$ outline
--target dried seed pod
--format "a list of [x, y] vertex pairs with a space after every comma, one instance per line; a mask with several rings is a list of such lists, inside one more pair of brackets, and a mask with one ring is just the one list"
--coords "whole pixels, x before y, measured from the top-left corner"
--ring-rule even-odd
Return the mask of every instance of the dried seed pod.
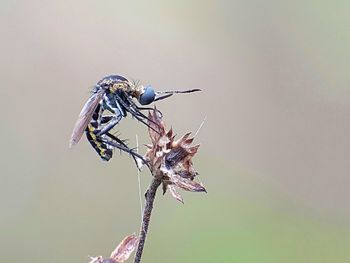
[[192, 145], [194, 138], [190, 138], [191, 133], [186, 134], [176, 141], [172, 129], [167, 130], [161, 118], [158, 114], [156, 108], [153, 111], [149, 113], [149, 126], [150, 124], [149, 133], [152, 144], [147, 146], [148, 149], [146, 153], [145, 157], [149, 162], [152, 175], [162, 180], [164, 194], [168, 188], [173, 196], [178, 201], [183, 202], [181, 195], [177, 191], [175, 187], [177, 187], [187, 191], [198, 192], [206, 192], [206, 190], [201, 183], [194, 181], [195, 177], [198, 175], [193, 166], [192, 158], [198, 152], [199, 145]]

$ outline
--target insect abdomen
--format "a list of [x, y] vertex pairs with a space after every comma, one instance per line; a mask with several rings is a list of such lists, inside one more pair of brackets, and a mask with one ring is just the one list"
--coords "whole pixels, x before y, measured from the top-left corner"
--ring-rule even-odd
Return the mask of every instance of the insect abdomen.
[[113, 154], [113, 150], [104, 143], [100, 141], [98, 137], [94, 134], [95, 128], [90, 124], [89, 124], [86, 129], [86, 135], [88, 140], [92, 146], [96, 151], [102, 159], [102, 160], [107, 161], [108, 161], [112, 158]]

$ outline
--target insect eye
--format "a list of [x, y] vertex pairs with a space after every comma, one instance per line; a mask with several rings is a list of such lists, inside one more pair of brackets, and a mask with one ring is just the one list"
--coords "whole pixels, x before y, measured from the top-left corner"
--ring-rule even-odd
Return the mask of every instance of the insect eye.
[[144, 91], [140, 96], [139, 100], [140, 104], [145, 105], [149, 104], [153, 102], [155, 98], [155, 93], [154, 89], [150, 86], [146, 86], [148, 87], [145, 87]]

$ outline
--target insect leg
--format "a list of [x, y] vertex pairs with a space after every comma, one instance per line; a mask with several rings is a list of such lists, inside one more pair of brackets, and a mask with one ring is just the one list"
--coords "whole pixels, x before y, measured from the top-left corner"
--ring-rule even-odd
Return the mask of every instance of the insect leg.
[[[124, 93], [125, 98], [130, 105], [130, 108], [133, 109], [134, 112], [132, 113], [139, 115], [139, 116], [144, 118], [147, 119], [147, 120], [152, 122], [152, 121], [148, 119], [149, 118], [140, 111], [143, 110], [154, 110], [153, 108], [147, 107], [140, 107], [134, 103], [130, 97], [125, 94]], [[158, 109], [157, 111], [162, 115], [162, 114]]]
[[[135, 104], [134, 105], [136, 109], [137, 109], [140, 114], [141, 112], [141, 110], [146, 110], [151, 111], [155, 110], [159, 113], [161, 118], [163, 117], [163, 115], [161, 111], [160, 110], [149, 107], [140, 107]], [[144, 114], [143, 116], [145, 116]]]
[[[110, 118], [110, 117], [111, 116], [106, 116], [106, 119], [105, 117], [104, 121], [106, 121], [106, 125], [101, 128], [100, 130], [96, 130], [95, 132], [96, 136], [100, 136], [107, 133], [109, 131], [116, 125], [117, 125], [122, 118], [123, 116], [120, 111], [119, 109], [115, 108], [114, 111], [115, 115]], [[109, 117], [110, 119], [108, 120]], [[103, 119], [101, 120], [103, 121]]]
[[138, 164], [137, 161], [136, 157], [140, 159], [146, 164], [148, 164], [147, 163], [142, 156], [138, 155], [138, 154], [128, 147], [124, 140], [119, 139], [119, 138], [114, 135], [110, 133], [106, 133], [105, 135], [109, 137], [111, 139], [115, 141], [119, 144], [126, 148], [127, 148], [131, 151], [126, 153], [129, 153], [131, 155], [134, 160], [136, 164]]
[[151, 120], [141, 112], [138, 110], [134, 108], [138, 107], [128, 98], [126, 94], [125, 93], [125, 97], [127, 101], [131, 105], [129, 105], [117, 94], [115, 94], [117, 100], [127, 111], [131, 113], [133, 117], [134, 117], [141, 122], [151, 129], [158, 133], [160, 132], [158, 131], [149, 125], [145, 120], [145, 119], [153, 123], [158, 126], [158, 124]]
[[106, 116], [102, 116], [101, 119], [101, 123], [104, 124], [105, 124], [112, 120], [114, 116], [112, 115], [104, 115]]
[[149, 167], [149, 163], [139, 154], [132, 149], [129, 148], [122, 140], [111, 134], [107, 132], [105, 135], [109, 137], [112, 140], [108, 140], [104, 139], [102, 140], [104, 143], [114, 147], [123, 151], [131, 155], [135, 162], [138, 167], [138, 165], [137, 158], [141, 159], [143, 163], [147, 165], [147, 167]]

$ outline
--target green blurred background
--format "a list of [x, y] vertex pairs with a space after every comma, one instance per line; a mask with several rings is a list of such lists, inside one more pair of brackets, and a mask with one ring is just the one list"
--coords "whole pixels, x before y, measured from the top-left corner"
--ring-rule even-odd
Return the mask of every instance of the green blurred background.
[[[108, 255], [123, 236], [139, 231], [140, 211], [136, 168], [127, 154], [118, 154], [108, 163], [102, 162], [84, 138], [76, 147], [68, 150], [68, 143], [74, 123], [93, 85], [104, 75], [118, 73], [154, 86], [158, 90], [201, 88], [202, 93], [175, 96], [156, 105], [164, 113], [166, 123], [180, 135], [188, 131], [195, 131], [206, 116], [206, 123], [195, 140], [202, 145], [194, 163], [209, 194], [183, 193], [185, 206], [168, 196], [158, 195], [143, 258], [145, 262], [350, 262], [349, 150], [350, 118], [349, 68], [350, 24], [348, 1], [132, 1], [2, 1], [0, 5], [1, 55], [0, 66], [1, 130], [0, 253], [2, 262], [88, 262], [88, 255]], [[125, 118], [118, 127], [122, 138], [128, 138], [134, 147], [137, 133], [142, 144], [148, 141], [145, 127], [133, 120]], [[150, 181], [150, 175], [145, 170], [141, 175], [143, 192]]]

